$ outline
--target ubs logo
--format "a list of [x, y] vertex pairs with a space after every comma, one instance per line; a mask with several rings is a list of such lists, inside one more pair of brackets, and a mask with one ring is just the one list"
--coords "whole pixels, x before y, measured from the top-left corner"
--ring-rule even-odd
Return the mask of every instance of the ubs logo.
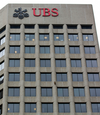
[[29, 14], [25, 12], [27, 12], [27, 9], [23, 10], [21, 9], [23, 8], [18, 8], [18, 11], [16, 8], [15, 11], [16, 13], [13, 14], [13, 17], [18, 17], [19, 19], [23, 19], [25, 17], [29, 17]]

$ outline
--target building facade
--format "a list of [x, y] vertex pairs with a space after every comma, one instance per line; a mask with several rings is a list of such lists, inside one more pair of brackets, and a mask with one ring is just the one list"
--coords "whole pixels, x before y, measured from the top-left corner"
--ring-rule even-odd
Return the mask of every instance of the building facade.
[[93, 13], [92, 6], [90, 5], [70, 5], [63, 4], [59, 5], [53, 4], [9, 4], [0, 10], [0, 114], [5, 115], [99, 115], [100, 113], [100, 65], [100, 55], [98, 42], [96, 30]]

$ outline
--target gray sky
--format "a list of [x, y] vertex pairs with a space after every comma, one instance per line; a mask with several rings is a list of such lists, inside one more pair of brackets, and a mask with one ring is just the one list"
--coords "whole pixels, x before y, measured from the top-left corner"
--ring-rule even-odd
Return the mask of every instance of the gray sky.
[[23, 0], [17, 0], [15, 3], [15, 0], [3, 0], [0, 4], [0, 9], [1, 9], [6, 5], [10, 3], [14, 4], [13, 3], [29, 4], [35, 4], [33, 3], [38, 4], [92, 4], [94, 13], [95, 20], [97, 32], [97, 34], [99, 42], [99, 47], [100, 45], [100, 31], [99, 33], [100, 27], [100, 14], [99, 16], [100, 12], [100, 3], [99, 5], [100, 1], [98, 0], [58, 0], [60, 1], [56, 0], [50, 0], [50, 2], [47, 0], [35, 0], [37, 1], [33, 0], [27, 0], [27, 3], [26, 0], [24, 1], [26, 2], [20, 2]]

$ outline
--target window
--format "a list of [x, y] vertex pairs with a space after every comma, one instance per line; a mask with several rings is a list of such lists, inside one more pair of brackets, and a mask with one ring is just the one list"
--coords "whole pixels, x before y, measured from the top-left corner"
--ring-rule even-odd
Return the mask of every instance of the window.
[[35, 59], [25, 59], [25, 67], [35, 67]]
[[20, 96], [20, 88], [16, 87], [9, 87], [8, 90], [8, 96]]
[[69, 41], [79, 41], [78, 34], [68, 34], [68, 37]]
[[50, 47], [48, 46], [40, 46], [40, 53], [43, 54], [49, 54], [50, 52]]
[[52, 96], [52, 88], [46, 88], [42, 87], [41, 90], [41, 96], [45, 97], [48, 96], [48, 97]]
[[51, 60], [49, 59], [40, 59], [40, 67], [51, 67]]
[[83, 74], [81, 73], [72, 73], [72, 80], [75, 81], [83, 81]]
[[89, 88], [90, 90], [90, 96], [93, 96], [91, 97], [96, 96], [100, 96], [100, 88], [94, 87], [93, 88]]
[[10, 59], [9, 62], [9, 67], [20, 67], [20, 60], [18, 59]]
[[70, 111], [70, 104], [68, 103], [58, 103], [58, 107], [59, 113], [69, 113]]
[[3, 89], [1, 89], [0, 92], [0, 99], [4, 98], [3, 97]]
[[36, 113], [36, 103], [25, 103], [25, 113]]
[[42, 103], [42, 113], [53, 113], [53, 104], [51, 103]]
[[5, 26], [0, 29], [0, 34], [6, 30], [6, 26]]
[[91, 103], [92, 108], [92, 112], [95, 113], [99, 113], [100, 111], [100, 103]]
[[64, 41], [64, 35], [62, 34], [54, 34], [54, 41]]
[[99, 76], [99, 74], [97, 73], [88, 73], [88, 81], [100, 81]]
[[58, 59], [54, 60], [56, 61], [56, 67], [66, 67], [66, 60], [64, 59]]
[[69, 96], [68, 89], [69, 88], [66, 88], [58, 87], [57, 90], [58, 97], [65, 97]]
[[41, 34], [43, 33], [39, 34], [39, 40], [42, 41], [49, 41], [49, 34]]
[[77, 29], [77, 25], [67, 25], [67, 28], [70, 29]]
[[20, 73], [9, 73], [9, 81], [20, 81]]
[[25, 81], [36, 81], [36, 74], [34, 73], [25, 73]]
[[35, 53], [35, 46], [25, 46], [25, 53]]
[[11, 24], [10, 27], [12, 29], [20, 29], [20, 25], [16, 24], [15, 26], [15, 24]]
[[0, 105], [0, 115], [2, 114], [2, 105]]
[[93, 46], [85, 46], [84, 48], [85, 54], [95, 54], [96, 52], [95, 51], [95, 47]]
[[25, 96], [36, 96], [36, 88], [30, 87], [26, 87], [25, 90]]
[[86, 107], [86, 103], [75, 103], [75, 109], [76, 113], [86, 113], [87, 111]]
[[92, 29], [92, 25], [81, 25], [81, 28], [84, 29]]
[[39, 29], [49, 29], [49, 25], [39, 25]]
[[51, 73], [41, 73], [40, 77], [41, 75], [41, 81], [51, 81]]
[[35, 35], [33, 34], [25, 34], [25, 41], [34, 41], [35, 39]]
[[95, 59], [86, 59], [86, 66], [89, 67], [98, 67], [97, 62], [97, 60]]
[[4, 75], [1, 75], [0, 78], [0, 84], [2, 84], [4, 80]]
[[82, 67], [81, 64], [81, 59], [71, 59], [71, 67]]
[[25, 26], [25, 29], [34, 29], [34, 25], [28, 24], [23, 25]]
[[65, 52], [65, 47], [63, 46], [55, 46], [55, 53], [58, 54], [64, 54]]
[[18, 108], [20, 108], [20, 104], [18, 103], [8, 103], [8, 113], [19, 113], [20, 109]]
[[63, 25], [53, 25], [53, 29], [63, 29]]
[[20, 41], [20, 34], [10, 34], [10, 41]]
[[56, 77], [57, 81], [64, 81], [62, 82], [67, 81], [67, 73], [56, 73]]
[[94, 41], [93, 36], [93, 34], [83, 34], [83, 41]]
[[84, 88], [73, 88], [74, 92], [74, 96], [76, 97], [80, 97], [78, 96], [83, 97], [85, 96], [85, 93]]
[[2, 49], [0, 52], [0, 58], [5, 55], [5, 49]]
[[80, 54], [80, 50], [79, 46], [70, 46], [69, 49], [70, 49], [70, 53], [73, 54]]
[[1, 37], [3, 38], [0, 38], [0, 44], [1, 46], [4, 42], [5, 44], [5, 36]]
[[10, 46], [10, 53], [20, 53], [20, 46]]
[[4, 70], [4, 62], [1, 62], [0, 65], [0, 72], [3, 68]]

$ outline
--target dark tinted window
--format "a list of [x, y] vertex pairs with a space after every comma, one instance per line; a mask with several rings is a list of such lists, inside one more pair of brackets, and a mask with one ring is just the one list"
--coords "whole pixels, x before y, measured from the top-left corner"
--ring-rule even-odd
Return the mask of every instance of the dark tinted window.
[[35, 67], [35, 59], [25, 59], [25, 67]]
[[84, 29], [92, 29], [92, 25], [81, 25], [81, 28]]
[[25, 46], [25, 53], [35, 53], [35, 46]]
[[12, 29], [20, 29], [20, 25], [16, 24], [18, 25], [11, 24], [10, 27]]
[[3, 89], [1, 89], [0, 92], [0, 99], [4, 98], [3, 97]]
[[9, 73], [9, 81], [20, 81], [20, 73]]
[[2, 114], [2, 105], [0, 105], [0, 115]]
[[33, 88], [29, 87], [26, 87], [28, 88], [25, 88], [25, 96], [36, 96], [36, 88], [31, 87]]
[[58, 86], [57, 91], [58, 97], [65, 97], [69, 96], [68, 89], [69, 88], [64, 88], [60, 87], [60, 89]]
[[20, 96], [20, 88], [16, 87], [9, 87], [8, 90], [8, 96]]
[[69, 113], [70, 111], [70, 104], [68, 103], [58, 103], [58, 107], [59, 113]]
[[36, 103], [25, 103], [25, 113], [36, 113]]
[[34, 41], [35, 39], [35, 35], [33, 34], [25, 34], [25, 41]]
[[8, 52], [13, 53], [20, 53], [20, 46], [10, 46], [10, 51]]
[[41, 90], [41, 96], [45, 96], [44, 97], [48, 96], [48, 97], [52, 96], [52, 88], [46, 88], [42, 87]]
[[6, 30], [6, 26], [5, 26], [0, 29], [0, 34]]
[[50, 52], [50, 47], [48, 46], [40, 46], [40, 53], [43, 54], [49, 54]]
[[34, 25], [27, 25], [29, 24], [25, 25], [25, 29], [34, 29]]
[[67, 73], [56, 73], [56, 77], [57, 81], [64, 81], [62, 82], [67, 81]]
[[4, 81], [4, 75], [1, 75], [0, 78], [0, 83], [1, 85]]
[[100, 81], [99, 74], [97, 73], [88, 73], [88, 81]]
[[49, 29], [49, 25], [39, 25], [39, 29]]
[[19, 113], [20, 109], [18, 108], [20, 108], [20, 104], [18, 103], [8, 103], [8, 113]]
[[10, 34], [10, 41], [20, 41], [20, 34]]
[[66, 67], [66, 60], [64, 59], [58, 59], [60, 60], [56, 59], [55, 61], [56, 65], [56, 67]]
[[51, 81], [51, 73], [41, 73], [40, 77], [41, 75], [41, 81]]
[[84, 88], [73, 88], [74, 92], [74, 96], [76, 97], [80, 97], [78, 96], [82, 97], [86, 95], [85, 94]]
[[87, 112], [86, 105], [85, 103], [75, 103], [75, 112], [78, 113], [86, 113]]
[[25, 81], [36, 81], [36, 74], [34, 73], [25, 73]]
[[79, 41], [78, 34], [68, 34], [68, 37], [69, 41]]
[[51, 103], [42, 103], [42, 113], [53, 113], [53, 104]]
[[80, 49], [79, 46], [70, 46], [69, 49], [70, 49], [70, 53], [73, 54], [79, 54], [80, 53]]
[[83, 81], [83, 74], [81, 73], [72, 73], [72, 80], [75, 81]]
[[73, 60], [75, 59], [71, 59], [71, 67], [82, 67], [81, 64], [81, 60], [79, 59]]
[[100, 113], [100, 103], [91, 103], [92, 108], [92, 112], [95, 113]]
[[83, 34], [83, 41], [94, 41], [93, 36], [92, 34]]
[[53, 29], [63, 29], [63, 25], [53, 25]]
[[84, 48], [85, 54], [95, 54], [96, 52], [95, 51], [95, 47], [93, 46], [85, 46]]
[[67, 28], [70, 29], [77, 29], [77, 25], [67, 25]]
[[64, 35], [62, 34], [54, 34], [54, 41], [64, 41]]
[[10, 59], [9, 62], [9, 67], [20, 67], [20, 60], [18, 59]]
[[86, 66], [89, 67], [98, 67], [97, 62], [97, 60], [95, 59], [92, 60], [91, 58], [91, 60], [87, 59], [86, 60]]
[[65, 47], [63, 46], [55, 46], [55, 53], [58, 54], [64, 54], [65, 52]]
[[39, 34], [39, 40], [42, 41], [49, 41], [49, 34]]
[[40, 67], [51, 67], [51, 60], [49, 59], [40, 59]]

